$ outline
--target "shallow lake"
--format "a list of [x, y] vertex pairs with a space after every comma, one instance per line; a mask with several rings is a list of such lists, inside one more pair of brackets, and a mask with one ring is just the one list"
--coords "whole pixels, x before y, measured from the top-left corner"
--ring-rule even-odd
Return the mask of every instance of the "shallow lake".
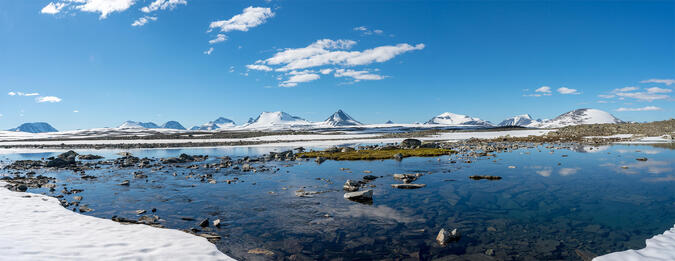
[[[554, 149], [541, 146], [498, 153], [493, 157], [471, 158], [470, 164], [458, 155], [427, 158], [407, 158], [400, 161], [328, 161], [318, 164], [313, 161], [255, 162], [254, 166], [264, 165], [273, 170], [257, 173], [228, 169], [199, 168], [187, 170], [186, 165], [220, 162], [216, 157], [229, 156], [235, 158], [260, 155], [272, 151], [282, 151], [290, 148], [257, 147], [132, 150], [134, 156], [155, 158], [176, 156], [182, 153], [211, 155], [208, 160], [160, 170], [142, 169], [147, 178], [133, 179], [135, 170], [106, 167], [87, 171], [87, 175], [97, 176], [97, 180], [82, 180], [79, 174], [69, 171], [49, 172], [41, 169], [38, 174], [56, 177], [59, 185], [53, 194], [44, 189], [30, 189], [29, 192], [59, 195], [63, 184], [70, 189], [81, 189], [82, 202], [94, 210], [84, 214], [110, 219], [113, 215], [134, 219], [139, 218], [135, 210], [156, 208], [161, 224], [169, 228], [183, 229], [196, 228], [219, 234], [222, 238], [216, 243], [220, 250], [234, 258], [247, 260], [268, 259], [417, 259], [428, 260], [459, 255], [468, 260], [481, 260], [488, 256], [500, 260], [580, 260], [577, 250], [598, 254], [644, 247], [644, 240], [671, 228], [675, 222], [675, 149], [646, 145], [614, 145], [601, 147], [575, 146], [565, 149]], [[374, 191], [373, 204], [362, 204], [344, 199], [342, 187], [347, 179], [360, 180], [365, 174], [381, 177], [368, 183]], [[402, 183], [391, 176], [395, 173], [423, 173], [414, 183], [427, 184], [424, 188], [410, 190], [396, 189], [389, 185]], [[434, 240], [440, 228], [459, 229], [462, 239], [442, 247]], [[57, 153], [2, 154], [2, 164], [21, 159], [35, 159], [58, 155]], [[197, 223], [204, 218], [221, 219], [221, 227], [200, 228]], [[472, 175], [502, 176], [501, 180], [471, 180]], [[247, 252], [256, 248], [271, 250], [275, 255], [258, 255]], [[299, 198], [294, 192], [300, 189], [322, 193]], [[198, 176], [209, 173], [218, 182], [214, 185], [201, 180]], [[84, 151], [114, 158], [115, 151]], [[123, 180], [131, 180], [130, 186], [117, 185]], [[63, 197], [71, 203], [74, 194]], [[224, 180], [238, 179], [230, 185]], [[0, 175], [12, 175], [3, 170]], [[647, 161], [635, 160], [645, 157]]]

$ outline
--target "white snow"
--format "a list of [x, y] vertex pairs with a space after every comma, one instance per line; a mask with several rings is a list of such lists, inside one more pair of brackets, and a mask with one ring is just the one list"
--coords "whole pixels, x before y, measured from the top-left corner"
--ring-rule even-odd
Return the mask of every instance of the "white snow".
[[523, 115], [519, 115], [503, 120], [500, 124], [499, 122], [498, 126], [527, 126], [534, 123], [539, 123], [542, 121], [540, 120], [533, 120], [531, 116], [528, 114], [521, 114]]
[[666, 231], [662, 234], [658, 235], [646, 240], [646, 247], [638, 250], [629, 250], [612, 253], [594, 258], [593, 261], [670, 261], [675, 260], [675, 225], [674, 227]]
[[478, 125], [489, 126], [493, 124], [491, 124], [478, 118], [473, 118], [466, 115], [457, 114], [448, 112], [445, 112], [433, 118], [425, 123], [428, 124], [453, 125]]
[[196, 236], [177, 230], [157, 228], [141, 224], [125, 225], [109, 220], [79, 214], [62, 207], [56, 198], [30, 193], [11, 192], [4, 187], [4, 183], [0, 182], [0, 259], [9, 260], [131, 260], [234, 260], [221, 252], [211, 243], [204, 238]]
[[596, 124], [619, 123], [623, 122], [609, 113], [601, 110], [595, 109], [578, 109], [563, 114], [553, 119], [540, 122], [534, 122], [526, 127], [543, 128], [559, 128], [567, 126], [587, 124]]
[[259, 115], [254, 121], [243, 125], [244, 126], [237, 126], [237, 128], [242, 129], [254, 129], [277, 130], [284, 129], [310, 127], [313, 123], [299, 117], [293, 116], [287, 113], [279, 111], [274, 112], [264, 112]]

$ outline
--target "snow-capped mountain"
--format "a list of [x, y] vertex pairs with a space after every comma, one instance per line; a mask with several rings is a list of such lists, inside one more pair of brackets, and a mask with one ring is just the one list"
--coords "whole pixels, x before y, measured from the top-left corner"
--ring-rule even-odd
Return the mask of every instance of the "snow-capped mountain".
[[127, 121], [117, 127], [120, 128], [159, 128], [161, 127], [152, 122], [141, 122], [131, 121]]
[[521, 126], [525, 127], [529, 125], [534, 123], [535, 124], [543, 122], [539, 119], [535, 120], [528, 114], [522, 114], [524, 115], [519, 115], [503, 120], [500, 124], [499, 122], [498, 126]]
[[32, 133], [36, 133], [55, 132], [59, 132], [49, 124], [45, 122], [35, 122], [33, 123], [24, 123], [19, 126], [15, 128], [10, 129], [7, 131], [27, 132]]
[[229, 119], [223, 117], [219, 117], [219, 118], [213, 121], [210, 121], [200, 126], [195, 126], [190, 129], [191, 130], [216, 130], [226, 128], [230, 128], [235, 126], [235, 122]]
[[482, 120], [478, 118], [473, 118], [466, 115], [456, 114], [448, 112], [445, 112], [431, 119], [424, 124], [454, 125], [462, 125], [493, 126], [490, 122]]
[[170, 129], [185, 130], [186, 128], [178, 122], [176, 121], [169, 121], [164, 124], [160, 126], [161, 128]]
[[388, 120], [388, 121], [383, 124], [394, 124], [394, 122], [390, 120]]
[[260, 114], [257, 118], [244, 125], [243, 124], [243, 128], [250, 129], [285, 129], [297, 127], [310, 127], [313, 123], [306, 120], [297, 116], [293, 116], [284, 112], [278, 111], [276, 112], [264, 112]]
[[328, 125], [333, 126], [350, 126], [361, 125], [363, 124], [358, 121], [357, 121], [347, 114], [340, 109], [332, 115], [322, 123]]
[[596, 124], [619, 123], [624, 122], [607, 112], [601, 110], [586, 108], [583, 109], [579, 109], [564, 113], [557, 117], [551, 120], [547, 120], [539, 123], [533, 123], [527, 126], [529, 127], [546, 128], [559, 128], [567, 126], [587, 124]]

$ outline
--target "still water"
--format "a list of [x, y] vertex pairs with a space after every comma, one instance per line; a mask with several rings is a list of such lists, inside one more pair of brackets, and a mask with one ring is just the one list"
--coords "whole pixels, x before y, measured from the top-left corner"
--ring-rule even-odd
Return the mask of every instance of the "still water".
[[[670, 147], [663, 148], [645, 145], [613, 145], [602, 147], [578, 147], [574, 149], [526, 148], [475, 159], [468, 163], [458, 155], [428, 158], [407, 158], [401, 161], [327, 161], [321, 164], [310, 161], [261, 163], [274, 171], [253, 173], [229, 169], [198, 168], [171, 167], [156, 171], [142, 169], [147, 178], [134, 179], [134, 169], [104, 168], [87, 171], [87, 175], [97, 176], [97, 180], [81, 180], [79, 174], [68, 171], [37, 173], [55, 177], [60, 187], [52, 194], [41, 188], [28, 191], [59, 196], [62, 184], [71, 189], [84, 189], [78, 194], [93, 211], [84, 214], [105, 218], [115, 216], [137, 219], [136, 209], [155, 210], [163, 226], [179, 229], [200, 228], [197, 224], [202, 218], [221, 219], [221, 228], [211, 226], [202, 230], [216, 233], [223, 237], [215, 243], [221, 251], [237, 259], [250, 260], [273, 259], [320, 260], [417, 259], [427, 260], [460, 256], [465, 260], [483, 260], [490, 257], [499, 260], [580, 260], [577, 250], [598, 255], [633, 248], [644, 248], [644, 240], [671, 228], [675, 222], [675, 151]], [[236, 158], [289, 149], [276, 147], [258, 148], [233, 148], [133, 150], [134, 156], [155, 158], [176, 156], [182, 153], [211, 155], [208, 160], [199, 164], [220, 162], [216, 157], [229, 156]], [[381, 177], [369, 183], [374, 191], [373, 204], [362, 204], [343, 199], [342, 187], [347, 179], [360, 180], [365, 174]], [[425, 188], [410, 190], [393, 189], [390, 184], [402, 183], [392, 178], [394, 173], [423, 173], [415, 183], [427, 184]], [[440, 228], [458, 229], [463, 234], [459, 241], [442, 247], [434, 240]], [[0, 155], [5, 164], [12, 160], [48, 157], [59, 153]], [[495, 181], [468, 179], [473, 175], [495, 175], [503, 178]], [[115, 151], [77, 151], [116, 158]], [[311, 197], [296, 197], [295, 190], [322, 192]], [[210, 173], [217, 184], [201, 181], [198, 175]], [[249, 249], [266, 248], [268, 255], [250, 254]], [[123, 180], [131, 180], [131, 186], [117, 185]], [[238, 181], [228, 184], [224, 181], [237, 177]], [[64, 195], [70, 203], [74, 195]], [[645, 156], [648, 161], [636, 161]]]

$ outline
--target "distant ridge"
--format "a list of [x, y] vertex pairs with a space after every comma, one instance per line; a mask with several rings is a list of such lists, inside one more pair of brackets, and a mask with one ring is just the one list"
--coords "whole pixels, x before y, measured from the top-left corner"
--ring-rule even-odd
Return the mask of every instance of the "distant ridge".
[[10, 129], [7, 131], [14, 131], [21, 132], [36, 133], [57, 132], [58, 132], [58, 130], [54, 128], [49, 124], [45, 122], [34, 122], [32, 123], [24, 123], [19, 126], [15, 128]]

